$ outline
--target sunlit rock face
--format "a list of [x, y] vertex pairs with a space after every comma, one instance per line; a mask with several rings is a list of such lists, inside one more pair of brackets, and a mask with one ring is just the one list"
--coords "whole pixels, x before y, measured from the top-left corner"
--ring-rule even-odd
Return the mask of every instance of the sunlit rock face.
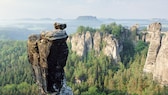
[[156, 22], [157, 23], [154, 23], [150, 25], [149, 25], [148, 29], [147, 29], [150, 34], [150, 43], [147, 56], [146, 62], [144, 66], [144, 72], [148, 73], [152, 73], [153, 75], [153, 80], [157, 81], [158, 82], [162, 85], [164, 85], [168, 86], [168, 32], [162, 32], [161, 34], [161, 24]]
[[80, 56], [84, 56], [85, 52], [86, 52], [85, 49], [85, 34], [81, 34], [77, 33], [78, 34], [73, 35], [71, 39], [71, 41], [72, 49], [71, 47], [72, 51], [76, 52], [76, 54]]
[[103, 43], [105, 44], [103, 48], [103, 52], [106, 56], [110, 56], [112, 58], [117, 62], [120, 60], [119, 52], [119, 48], [118, 41], [111, 35], [105, 35], [103, 39]]
[[153, 75], [153, 79], [156, 80], [161, 83], [161, 84], [166, 85], [168, 86], [168, 32], [166, 32], [162, 37], [161, 46], [156, 59], [156, 63], [154, 69]]
[[[150, 32], [151, 38], [149, 47], [146, 61], [143, 71], [144, 69], [144, 72], [151, 73], [153, 73], [154, 67], [156, 63], [156, 59], [161, 45], [160, 41], [161, 43], [160, 29], [161, 31], [161, 24], [159, 23], [154, 23], [150, 25], [149, 24], [148, 31]], [[156, 27], [158, 28], [155, 28]]]
[[[142, 40], [146, 42], [150, 43], [151, 39], [152, 40], [154, 39], [152, 37], [153, 33], [160, 31], [161, 31], [161, 23], [157, 22], [156, 22], [154, 23], [153, 23], [148, 26], [146, 31], [143, 31], [144, 35], [142, 36]], [[145, 32], [145, 33], [144, 34], [144, 32]]]
[[72, 50], [74, 53], [75, 51], [77, 55], [82, 57], [86, 55], [89, 51], [94, 50], [96, 54], [96, 56], [99, 56], [101, 51], [102, 51], [104, 55], [108, 56], [115, 60], [116, 62], [120, 61], [119, 50], [118, 43], [117, 39], [116, 39], [110, 34], [105, 34], [103, 35], [102, 33], [98, 32], [94, 33], [90, 33], [88, 30], [86, 33], [77, 33], [72, 36], [70, 40], [72, 46]]

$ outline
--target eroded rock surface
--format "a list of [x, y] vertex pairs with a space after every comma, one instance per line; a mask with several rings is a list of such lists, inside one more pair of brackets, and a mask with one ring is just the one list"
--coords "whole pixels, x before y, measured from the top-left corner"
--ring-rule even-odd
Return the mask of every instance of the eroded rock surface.
[[153, 74], [153, 79], [158, 81], [159, 82], [164, 85], [168, 85], [168, 33], [166, 32], [163, 36], [162, 38], [161, 45], [160, 49], [158, 53], [155, 66]]
[[116, 59], [116, 62], [120, 61], [118, 42], [116, 39], [117, 38], [112, 37], [112, 35], [110, 34], [104, 34], [104, 35], [99, 32], [93, 33], [92, 35], [89, 31], [85, 33], [77, 33], [71, 37], [70, 41], [72, 46], [72, 50], [74, 53], [75, 51], [77, 55], [83, 57], [81, 56], [85, 56], [90, 50], [94, 50], [98, 56], [100, 53], [101, 50], [104, 54], [105, 55], [110, 57], [114, 59], [115, 61]]
[[149, 24], [148, 31], [150, 34], [150, 43], [147, 56], [146, 62], [144, 66], [144, 72], [148, 73], [152, 73], [153, 75], [153, 80], [158, 81], [160, 84], [168, 86], [168, 32], [162, 32], [162, 35], [161, 32], [161, 24], [159, 23], [154, 23], [150, 25]]

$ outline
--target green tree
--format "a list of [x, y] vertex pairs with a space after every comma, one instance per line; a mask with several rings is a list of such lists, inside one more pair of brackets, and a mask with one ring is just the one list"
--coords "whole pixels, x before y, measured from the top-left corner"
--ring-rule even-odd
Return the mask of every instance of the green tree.
[[77, 28], [77, 32], [80, 33], [86, 32], [85, 29], [85, 27], [84, 26], [80, 26]]
[[140, 40], [141, 41], [138, 41], [135, 47], [135, 52], [139, 53], [148, 46], [148, 44]]

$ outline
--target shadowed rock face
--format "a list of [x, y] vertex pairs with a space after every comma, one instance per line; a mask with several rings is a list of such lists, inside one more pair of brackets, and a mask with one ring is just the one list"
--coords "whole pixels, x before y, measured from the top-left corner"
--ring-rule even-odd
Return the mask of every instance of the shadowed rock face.
[[100, 53], [100, 49], [102, 40], [102, 34], [100, 32], [96, 32], [94, 35], [93, 40], [94, 38], [93, 42], [94, 46], [93, 46], [96, 54], [98, 55]]
[[155, 80], [159, 82], [160, 84], [164, 85], [168, 85], [168, 33], [166, 32], [165, 32], [162, 37], [161, 34], [161, 24], [159, 23], [154, 23], [150, 25], [149, 24], [148, 31], [149, 33], [150, 31], [150, 43], [147, 56], [146, 62], [144, 66], [144, 72], [148, 73], [152, 73], [153, 75], [153, 80]]
[[57, 29], [59, 30], [47, 31], [45, 31], [40, 34], [34, 35], [30, 35], [29, 37], [27, 46], [28, 50], [28, 59], [32, 66], [32, 71], [35, 77], [34, 77], [37, 84], [39, 88], [39, 94], [42, 95], [49, 95], [46, 93], [54, 94], [59, 93], [62, 95], [73, 95], [72, 91], [70, 87], [66, 86], [66, 82], [64, 70], [64, 66], [66, 65], [66, 62], [68, 54], [68, 48], [66, 42], [66, 40], [68, 36], [66, 33], [66, 31], [61, 30]]
[[[102, 35], [100, 32], [95, 32], [97, 33], [92, 34], [88, 31], [89, 32], [78, 34], [80, 33], [77, 33], [71, 37], [70, 41], [72, 46], [72, 51], [76, 52], [77, 55], [83, 57], [81, 56], [85, 56], [90, 50], [94, 50], [95, 51], [98, 56], [101, 50], [104, 54], [105, 55], [110, 57], [117, 61], [120, 61], [118, 42], [116, 39], [111, 36], [113, 35], [107, 34]], [[101, 45], [103, 44], [104, 46]]]
[[90, 32], [86, 32], [85, 37], [85, 48], [86, 50], [85, 51], [87, 52], [93, 48], [93, 38]]

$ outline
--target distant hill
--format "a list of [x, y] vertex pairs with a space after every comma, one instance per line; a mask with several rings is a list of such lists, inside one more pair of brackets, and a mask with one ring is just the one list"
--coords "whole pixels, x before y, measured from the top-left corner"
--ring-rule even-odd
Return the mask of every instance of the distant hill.
[[79, 16], [79, 18], [78, 16], [76, 20], [80, 20], [87, 21], [87, 20], [92, 21], [97, 21], [99, 20], [95, 17], [97, 16]]
[[71, 26], [75, 26], [76, 29], [78, 26], [87, 26], [95, 28], [99, 27], [102, 23], [103, 24], [104, 23], [97, 18], [98, 17], [92, 16], [80, 16], [75, 19], [69, 22], [70, 27]]

